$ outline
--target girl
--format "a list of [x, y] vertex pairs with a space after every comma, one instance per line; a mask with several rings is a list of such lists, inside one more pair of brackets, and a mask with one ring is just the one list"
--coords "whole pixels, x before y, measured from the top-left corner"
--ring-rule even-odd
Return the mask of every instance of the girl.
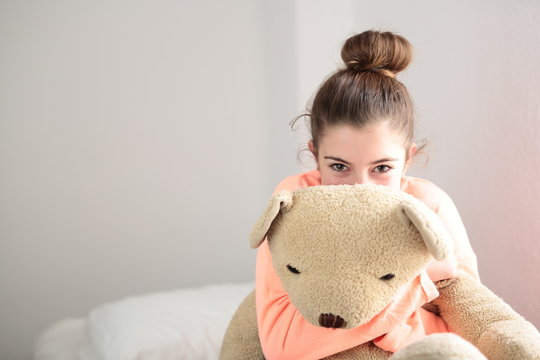
[[[353, 184], [377, 184], [398, 188], [423, 201], [439, 215], [454, 240], [455, 249], [454, 258], [442, 262], [433, 261], [426, 270], [432, 282], [454, 277], [459, 273], [465, 273], [479, 280], [476, 258], [455, 205], [446, 193], [432, 183], [422, 179], [405, 176], [412, 159], [421, 149], [413, 142], [414, 122], [413, 104], [405, 86], [396, 79], [396, 74], [407, 68], [412, 56], [412, 46], [404, 37], [388, 32], [367, 31], [347, 39], [340, 53], [346, 67], [337, 71], [321, 84], [309, 111], [312, 138], [307, 145], [316, 160], [317, 170], [285, 178], [275, 190], [291, 190], [318, 185]], [[356, 333], [357, 329], [345, 330], [335, 330], [316, 327], [306, 322], [298, 312], [283, 289], [273, 267], [268, 246], [265, 241], [259, 249], [257, 259], [256, 294], [257, 319], [262, 349], [267, 359], [319, 359], [348, 349], [366, 342], [365, 334]], [[382, 348], [391, 352], [401, 348], [395, 344], [395, 348]]]

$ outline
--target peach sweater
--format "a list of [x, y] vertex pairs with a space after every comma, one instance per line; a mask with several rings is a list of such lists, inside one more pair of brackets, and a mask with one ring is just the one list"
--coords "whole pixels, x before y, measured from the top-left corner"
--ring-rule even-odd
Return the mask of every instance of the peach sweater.
[[[263, 351], [267, 360], [304, 360], [319, 359], [343, 351], [372, 340], [378, 346], [385, 350], [394, 352], [428, 334], [448, 331], [445, 323], [441, 318], [424, 310], [421, 306], [439, 296], [437, 290], [432, 282], [453, 277], [459, 272], [465, 272], [478, 279], [476, 256], [471, 247], [466, 232], [456, 208], [452, 201], [446, 193], [429, 181], [411, 177], [403, 177], [401, 189], [421, 200], [439, 215], [453, 239], [455, 247], [454, 257], [442, 262], [433, 260], [423, 272], [403, 288], [394, 301], [368, 323], [351, 330], [316, 327], [305, 320], [291, 302], [273, 268], [271, 255], [266, 240], [258, 250], [256, 269], [256, 304], [259, 335]], [[315, 170], [286, 178], [276, 188], [276, 192], [284, 189], [295, 190], [321, 184], [320, 173]]]

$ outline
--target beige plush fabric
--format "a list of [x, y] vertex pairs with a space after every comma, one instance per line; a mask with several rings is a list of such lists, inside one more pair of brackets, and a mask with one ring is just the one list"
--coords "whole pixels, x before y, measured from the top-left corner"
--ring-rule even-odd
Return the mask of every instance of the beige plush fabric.
[[292, 205], [292, 192], [288, 191], [282, 191], [271, 198], [267, 207], [263, 215], [259, 217], [258, 221], [254, 226], [250, 236], [250, 244], [252, 248], [257, 248], [264, 240], [268, 231], [274, 220], [280, 212], [283, 213], [288, 211]]
[[[234, 314], [227, 331], [229, 336], [226, 335], [223, 342], [221, 350], [220, 359], [251, 360], [264, 359], [258, 336], [255, 308], [255, 291], [252, 291], [245, 299], [238, 309], [251, 309], [254, 311], [245, 311], [247, 312], [238, 311]], [[231, 337], [230, 334], [236, 335]]]
[[536, 328], [516, 312], [512, 308], [483, 285], [464, 274], [457, 278], [437, 283], [441, 295], [432, 302], [438, 310], [447, 323], [451, 331], [458, 334], [478, 347], [490, 360], [497, 359], [528, 360], [540, 360], [540, 334]]
[[[321, 311], [339, 315], [346, 320], [346, 328], [352, 328], [367, 322], [388, 305], [400, 287], [414, 279], [428, 263], [433, 255], [442, 260], [450, 251], [451, 243], [447, 233], [432, 211], [424, 204], [410, 195], [384, 186], [361, 185], [362, 191], [355, 191], [355, 185], [309, 187], [295, 192], [282, 191], [274, 196], [252, 235], [252, 244], [260, 243], [262, 235], [267, 234], [275, 269], [292, 301], [308, 321], [317, 326]], [[385, 281], [380, 278], [393, 273], [394, 278]], [[300, 274], [291, 273], [291, 267], [297, 270]], [[419, 232], [416, 226], [424, 232]], [[279, 207], [282, 211], [276, 212]]]
[[[387, 305], [402, 286], [419, 274], [432, 257], [440, 260], [452, 252], [451, 240], [435, 214], [424, 204], [408, 194], [384, 186], [368, 185], [340, 185], [336, 186], [314, 186], [294, 192], [281, 192], [272, 197], [266, 210], [257, 223], [251, 235], [250, 243], [254, 248], [267, 238], [272, 255], [273, 265], [292, 302], [306, 320], [317, 326], [323, 308], [325, 313], [339, 314], [344, 320], [344, 328], [353, 328], [365, 323]], [[431, 303], [430, 309], [439, 312], [454, 334], [431, 335], [393, 354], [382, 350], [369, 342], [332, 356], [328, 359], [380, 360], [390, 358], [394, 360], [421, 359], [484, 360], [540, 360], [540, 333], [487, 288], [464, 275], [457, 278], [437, 283], [441, 295]], [[252, 293], [238, 309], [226, 333], [220, 359], [263, 359], [258, 340], [254, 297]]]
[[454, 334], [434, 334], [411, 345], [405, 349], [391, 356], [389, 360], [404, 360], [408, 359], [423, 360], [438, 360], [442, 359], [449, 360], [488, 360], [476, 347]]

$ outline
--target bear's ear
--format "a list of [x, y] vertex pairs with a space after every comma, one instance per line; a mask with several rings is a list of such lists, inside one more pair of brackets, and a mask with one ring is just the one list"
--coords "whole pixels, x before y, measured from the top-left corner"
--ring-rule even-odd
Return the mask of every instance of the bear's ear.
[[253, 229], [250, 235], [250, 244], [252, 248], [257, 248], [264, 240], [273, 223], [273, 222], [280, 212], [286, 212], [292, 207], [292, 192], [287, 190], [283, 190], [272, 196], [266, 209], [262, 216], [258, 220]]
[[413, 225], [420, 233], [428, 250], [435, 259], [440, 261], [446, 258], [453, 253], [453, 242], [450, 235], [438, 215], [426, 205], [420, 202], [413, 202], [405, 201], [400, 204], [400, 209], [399, 213], [402, 220], [408, 226]]

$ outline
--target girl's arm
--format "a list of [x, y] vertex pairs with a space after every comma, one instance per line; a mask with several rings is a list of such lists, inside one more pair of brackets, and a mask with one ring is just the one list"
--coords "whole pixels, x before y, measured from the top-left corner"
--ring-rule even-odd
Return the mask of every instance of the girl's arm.
[[437, 211], [439, 216], [445, 225], [455, 243], [455, 254], [457, 261], [458, 272], [464, 272], [476, 279], [480, 281], [477, 262], [477, 258], [471, 246], [466, 230], [456, 207], [454, 203], [448, 195], [441, 190], [442, 193], [441, 202]]
[[467, 233], [455, 204], [447, 193], [431, 182], [423, 179], [411, 177], [405, 177], [403, 190], [422, 201], [437, 213], [454, 241], [454, 257], [446, 261], [440, 262], [433, 261], [428, 267], [428, 272], [433, 281], [437, 281], [456, 276], [461, 272], [464, 272], [476, 279], [480, 280], [478, 272], [477, 261], [476, 255], [471, 246]]

